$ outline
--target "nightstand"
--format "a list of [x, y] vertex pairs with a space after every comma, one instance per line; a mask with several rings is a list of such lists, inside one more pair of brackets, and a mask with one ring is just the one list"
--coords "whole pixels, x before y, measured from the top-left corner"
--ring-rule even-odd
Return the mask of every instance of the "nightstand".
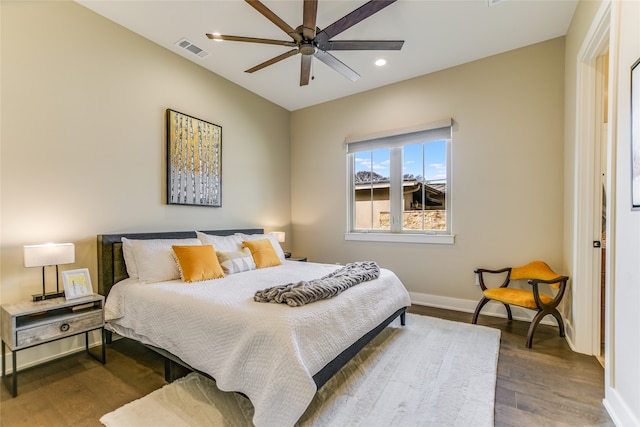
[[287, 259], [291, 261], [307, 262], [307, 257], [291, 257]]
[[[85, 337], [85, 348], [87, 353], [102, 363], [106, 363], [105, 346], [104, 319], [104, 296], [96, 294], [88, 296], [69, 300], [58, 298], [41, 301], [2, 305], [1, 309], [2, 327], [2, 343], [1, 347], [2, 355], [2, 380], [11, 392], [14, 398], [17, 394], [17, 372], [16, 353], [21, 350], [84, 333]], [[100, 329], [101, 335], [101, 357], [95, 355], [89, 351], [89, 332]], [[12, 351], [12, 367], [11, 382], [6, 374], [5, 345]]]

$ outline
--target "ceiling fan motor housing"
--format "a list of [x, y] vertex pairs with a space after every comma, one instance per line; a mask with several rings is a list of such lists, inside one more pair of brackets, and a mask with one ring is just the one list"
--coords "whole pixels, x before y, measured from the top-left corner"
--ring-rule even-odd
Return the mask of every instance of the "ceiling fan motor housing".
[[299, 51], [302, 55], [306, 55], [311, 56], [315, 54], [317, 50], [316, 46], [311, 42], [305, 42], [307, 43], [302, 43], [299, 47]]

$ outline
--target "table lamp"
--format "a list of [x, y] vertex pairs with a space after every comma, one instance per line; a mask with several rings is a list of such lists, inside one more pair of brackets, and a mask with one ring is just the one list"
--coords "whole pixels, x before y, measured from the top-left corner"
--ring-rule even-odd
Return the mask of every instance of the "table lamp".
[[[40, 301], [64, 296], [64, 291], [60, 291], [59, 284], [59, 278], [58, 265], [75, 263], [75, 246], [71, 243], [65, 243], [59, 244], [50, 243], [38, 245], [24, 245], [24, 267], [42, 267], [42, 294], [37, 294], [33, 295], [33, 301]], [[45, 293], [45, 266], [56, 266], [56, 292]]]
[[[269, 234], [273, 235], [279, 243], [281, 243], [285, 242], [285, 236], [286, 236], [285, 232], [281, 231], [274, 231], [269, 233]], [[285, 252], [285, 258], [287, 258], [291, 257], [291, 253], [289, 252]]]
[[272, 231], [274, 232], [269, 233], [274, 236], [279, 243], [281, 243], [285, 242], [285, 232], [281, 231]]

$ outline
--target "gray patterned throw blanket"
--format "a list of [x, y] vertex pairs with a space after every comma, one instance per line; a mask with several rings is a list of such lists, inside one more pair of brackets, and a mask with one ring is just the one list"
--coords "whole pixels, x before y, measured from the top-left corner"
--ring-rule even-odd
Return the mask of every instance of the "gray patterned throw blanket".
[[308, 281], [303, 281], [276, 286], [256, 292], [253, 300], [260, 302], [285, 303], [293, 307], [301, 306], [310, 303], [323, 299], [327, 299], [335, 296], [354, 285], [367, 281], [373, 280], [379, 277], [380, 270], [377, 264], [372, 261], [350, 263], [343, 267], [321, 278]]

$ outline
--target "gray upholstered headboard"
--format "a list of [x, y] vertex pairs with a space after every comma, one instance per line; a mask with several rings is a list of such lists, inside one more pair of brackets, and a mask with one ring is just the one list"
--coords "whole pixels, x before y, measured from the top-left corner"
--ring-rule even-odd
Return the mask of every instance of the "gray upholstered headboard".
[[[122, 250], [122, 238], [146, 240], [151, 239], [190, 238], [196, 238], [196, 231], [184, 231], [182, 232], [161, 232], [139, 233], [111, 234], [97, 235], [98, 275], [98, 293], [102, 295], [107, 296], [112, 286], [119, 281], [128, 278]], [[250, 234], [263, 233], [264, 229], [254, 229], [207, 230], [202, 230], [203, 233], [222, 236], [231, 235], [235, 233], [241, 233]]]

